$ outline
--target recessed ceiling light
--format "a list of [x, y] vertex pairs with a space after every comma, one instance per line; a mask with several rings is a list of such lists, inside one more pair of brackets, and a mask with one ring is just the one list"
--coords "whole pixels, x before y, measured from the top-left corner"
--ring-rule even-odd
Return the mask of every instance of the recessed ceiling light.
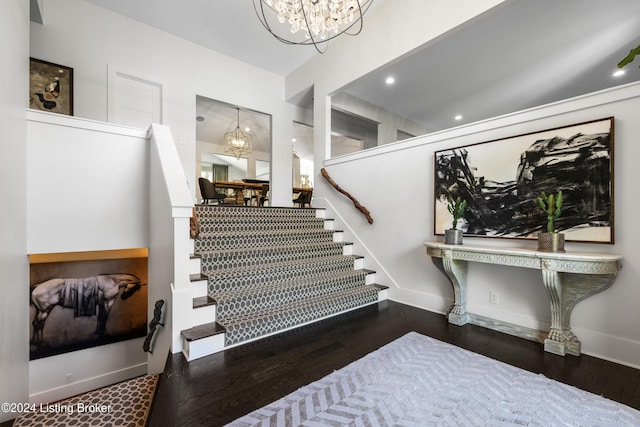
[[457, 115], [453, 118], [457, 121], [463, 120], [461, 119], [463, 118], [462, 115]]
[[206, 119], [202, 116], [197, 116], [196, 119], [198, 122], [202, 122]]
[[250, 126], [249, 128], [248, 126], [244, 128], [245, 133], [246, 132], [250, 132], [251, 128], [250, 130]]
[[618, 77], [623, 75], [625, 74], [625, 70], [620, 70], [622, 69], [615, 71], [613, 74], [614, 77]]
[[387, 85], [391, 85], [391, 84], [395, 83], [395, 78], [391, 76], [390, 76], [386, 78], [385, 82]]
[[296, 142], [297, 141], [296, 138], [292, 138], [292, 142]]

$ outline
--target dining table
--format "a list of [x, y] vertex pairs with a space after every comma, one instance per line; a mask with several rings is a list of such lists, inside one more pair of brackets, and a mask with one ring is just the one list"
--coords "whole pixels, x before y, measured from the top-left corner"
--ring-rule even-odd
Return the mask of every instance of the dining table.
[[263, 184], [259, 183], [238, 181], [220, 181], [218, 180], [213, 183], [217, 189], [229, 189], [234, 191], [236, 205], [245, 205], [245, 190], [249, 190], [251, 192], [262, 191]]
[[[264, 185], [269, 185], [269, 181], [246, 179], [247, 180], [235, 181], [228, 181], [216, 180], [214, 183], [216, 189], [229, 189], [234, 191], [235, 200], [234, 204], [239, 205], [245, 205], [248, 201], [252, 199], [252, 196], [263, 196], [262, 193]], [[292, 187], [292, 193], [298, 193], [312, 191], [314, 190], [312, 188], [302, 187]], [[250, 193], [245, 195], [245, 191]]]

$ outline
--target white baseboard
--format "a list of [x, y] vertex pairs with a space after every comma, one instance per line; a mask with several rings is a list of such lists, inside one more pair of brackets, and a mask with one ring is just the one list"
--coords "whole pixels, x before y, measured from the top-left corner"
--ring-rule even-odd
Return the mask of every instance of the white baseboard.
[[390, 287], [388, 295], [389, 300], [428, 311], [444, 315], [448, 310], [451, 304], [451, 299], [434, 294], [424, 293], [408, 289], [395, 289]]
[[[572, 330], [582, 344], [581, 353], [591, 356], [640, 370], [640, 342], [588, 330], [572, 325]], [[549, 329], [550, 324], [541, 320], [509, 313], [501, 312], [503, 319], [499, 320], [491, 317], [486, 314], [481, 315], [469, 313], [471, 323], [476, 325], [539, 342], [543, 341]], [[441, 309], [450, 305], [450, 300], [436, 295], [428, 294], [405, 289], [397, 290], [390, 288], [389, 300], [444, 315], [447, 309]]]
[[640, 369], [640, 342], [631, 340], [613, 335], [609, 335], [577, 327], [571, 327], [574, 333], [582, 343], [582, 353], [619, 364], [631, 367], [636, 369]]

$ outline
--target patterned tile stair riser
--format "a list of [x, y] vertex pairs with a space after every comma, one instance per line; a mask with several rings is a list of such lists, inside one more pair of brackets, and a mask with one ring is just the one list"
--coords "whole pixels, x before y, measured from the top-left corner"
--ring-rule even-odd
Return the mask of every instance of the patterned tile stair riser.
[[343, 257], [330, 258], [313, 258], [309, 260], [303, 260], [269, 263], [258, 266], [246, 268], [240, 268], [227, 272], [217, 272], [206, 273], [210, 279], [209, 293], [230, 290], [242, 290], [263, 287], [275, 283], [280, 283], [293, 280], [302, 281], [306, 277], [315, 277], [333, 274], [353, 272], [355, 257]]
[[265, 220], [271, 220], [280, 223], [288, 221], [298, 221], [302, 218], [307, 219], [317, 219], [315, 210], [311, 209], [270, 208], [259, 208], [228, 206], [196, 206], [196, 210], [200, 223], [210, 220], [217, 220], [228, 221], [235, 218], [238, 221], [254, 221], [265, 222]]
[[317, 218], [312, 218], [302, 217], [294, 221], [291, 218], [287, 221], [279, 221], [275, 218], [264, 218], [255, 220], [249, 219], [236, 219], [238, 218], [228, 219], [218, 218], [214, 220], [206, 220], [200, 224], [200, 230], [201, 236], [215, 235], [215, 233], [221, 233], [230, 232], [235, 233], [239, 232], [262, 231], [268, 223], [269, 229], [276, 230], [306, 229], [313, 228], [324, 228], [324, 220]]
[[360, 287], [349, 292], [336, 296], [307, 300], [266, 312], [258, 312], [242, 316], [236, 316], [232, 319], [220, 322], [227, 330], [226, 335], [227, 345], [232, 345], [312, 321], [376, 302], [378, 298], [378, 290], [371, 287]]
[[250, 230], [253, 226], [257, 225], [261, 230], [284, 226], [291, 227], [302, 227], [307, 226], [320, 228], [324, 228], [324, 219], [316, 217], [315, 210], [298, 210], [299, 212], [289, 208], [254, 208], [232, 207], [210, 206], [195, 206], [199, 224], [202, 232], [232, 232], [246, 230]]
[[337, 257], [343, 255], [343, 245], [338, 243], [330, 242], [322, 242], [318, 243], [311, 243], [300, 245], [277, 246], [273, 247], [232, 249], [221, 251], [205, 251], [200, 253], [202, 260], [202, 272], [206, 274], [220, 270], [232, 270], [240, 268], [253, 267], [260, 265], [259, 263], [271, 263], [276, 262], [299, 261], [307, 259], [333, 256]]
[[289, 244], [300, 244], [314, 242], [322, 242], [331, 241], [333, 237], [333, 232], [329, 230], [317, 229], [304, 229], [300, 230], [266, 230], [262, 232], [228, 233], [218, 233], [211, 237], [206, 236], [202, 236], [195, 241], [195, 252], [211, 250], [217, 250], [258, 247], [265, 246], [281, 246]]
[[344, 273], [340, 275], [317, 278], [309, 278], [283, 282], [277, 282], [264, 286], [256, 286], [248, 289], [224, 291], [215, 294], [218, 302], [218, 321], [222, 322], [227, 318], [257, 311], [268, 311], [282, 304], [282, 302], [292, 303], [329, 295], [359, 287], [364, 283], [366, 273], [351, 270], [351, 273]]
[[355, 269], [355, 261], [361, 257], [344, 255], [344, 244], [333, 241], [334, 231], [325, 229], [323, 220], [316, 217], [315, 211], [310, 209], [224, 207], [207, 207], [197, 206], [196, 210], [201, 229], [200, 235], [194, 244], [195, 253], [201, 257], [202, 272], [208, 276], [208, 294], [216, 303], [217, 322], [226, 328], [225, 345], [233, 345], [365, 305], [375, 303], [378, 299], [379, 288], [368, 285], [366, 277], [370, 272]]

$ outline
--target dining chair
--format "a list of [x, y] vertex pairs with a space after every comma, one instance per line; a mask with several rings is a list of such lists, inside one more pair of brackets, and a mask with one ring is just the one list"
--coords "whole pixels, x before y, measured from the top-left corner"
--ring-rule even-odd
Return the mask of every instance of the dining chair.
[[264, 206], [265, 202], [268, 201], [269, 184], [263, 184], [259, 195], [258, 196], [258, 205], [260, 206]]
[[202, 204], [208, 204], [210, 200], [215, 201], [219, 204], [223, 204], [227, 195], [222, 193], [218, 193], [216, 189], [214, 184], [206, 178], [200, 177], [198, 181], [202, 198]]
[[294, 206], [297, 204], [302, 208], [306, 205], [311, 208], [311, 203], [313, 190], [309, 190], [307, 191], [301, 191], [297, 198], [293, 200]]

